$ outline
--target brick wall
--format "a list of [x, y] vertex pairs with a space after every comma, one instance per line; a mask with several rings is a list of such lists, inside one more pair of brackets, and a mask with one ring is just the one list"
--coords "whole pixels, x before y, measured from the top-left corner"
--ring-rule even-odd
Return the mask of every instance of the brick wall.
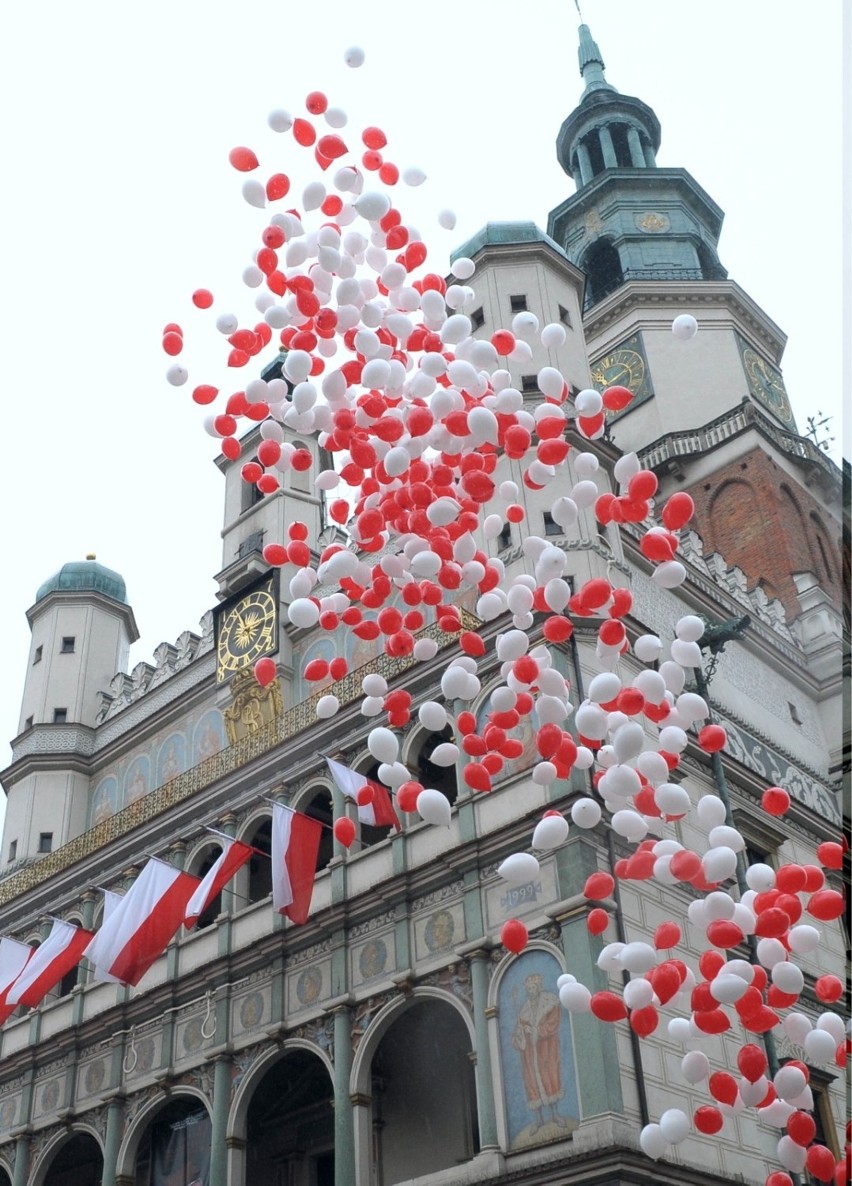
[[703, 539], [705, 555], [717, 551], [730, 566], [738, 565], [747, 576], [749, 591], [760, 583], [768, 597], [780, 598], [790, 622], [801, 613], [792, 574], [811, 571], [837, 607], [842, 608], [838, 527], [807, 489], [797, 483], [758, 447], [715, 472], [709, 479], [688, 488], [697, 509], [691, 525]]

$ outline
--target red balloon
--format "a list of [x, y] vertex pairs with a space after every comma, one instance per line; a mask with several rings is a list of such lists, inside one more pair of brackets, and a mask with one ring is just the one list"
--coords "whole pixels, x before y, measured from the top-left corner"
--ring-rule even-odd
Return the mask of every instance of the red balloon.
[[636, 1034], [641, 1038], [647, 1037], [656, 1030], [659, 1023], [659, 1015], [657, 1010], [652, 1004], [642, 1008], [631, 1010], [629, 1018], [629, 1024]]
[[183, 339], [181, 334], [173, 331], [164, 334], [162, 341], [163, 348], [166, 353], [171, 356], [176, 356], [181, 353], [183, 346]]
[[600, 871], [590, 875], [586, 881], [583, 892], [586, 899], [602, 900], [608, 897], [613, 893], [615, 886], [614, 878], [606, 872]]
[[474, 790], [482, 792], [488, 792], [492, 790], [491, 776], [485, 766], [480, 763], [468, 763], [464, 768], [463, 777], [466, 784]]
[[277, 672], [277, 666], [275, 660], [270, 657], [265, 657], [258, 660], [254, 666], [254, 674], [257, 681], [262, 687], [266, 687], [275, 679]]
[[787, 791], [779, 787], [769, 787], [763, 793], [761, 802], [764, 809], [769, 814], [776, 816], [784, 815], [789, 808], [791, 800]]
[[693, 1115], [693, 1122], [697, 1130], [706, 1135], [713, 1135], [719, 1132], [723, 1126], [724, 1119], [720, 1111], [715, 1106], [705, 1105], [697, 1108]]
[[506, 949], [514, 954], [518, 954], [524, 950], [528, 943], [529, 935], [526, 926], [517, 919], [509, 919], [503, 926], [501, 932], [501, 942]]
[[268, 200], [273, 201], [279, 200], [286, 196], [290, 189], [290, 179], [286, 174], [278, 173], [270, 176], [266, 184], [266, 193]]
[[747, 1081], [754, 1083], [764, 1074], [767, 1066], [767, 1058], [765, 1052], [759, 1047], [753, 1044], [747, 1044], [741, 1048], [737, 1056], [737, 1065], [740, 1072]]
[[816, 1125], [814, 1119], [809, 1113], [802, 1111], [795, 1111], [788, 1117], [786, 1127], [788, 1134], [795, 1143], [801, 1146], [806, 1147], [811, 1144], [816, 1134]]
[[362, 133], [362, 141], [368, 149], [378, 150], [386, 146], [387, 140], [385, 135], [382, 130], [377, 127], [372, 126], [364, 129]]
[[306, 147], [313, 145], [316, 139], [316, 132], [314, 126], [308, 121], [301, 118], [296, 118], [293, 124], [293, 133], [296, 140], [301, 146]]
[[515, 336], [509, 331], [502, 329], [494, 333], [491, 338], [491, 343], [498, 355], [507, 356], [515, 349], [516, 343]]
[[706, 933], [708, 941], [716, 947], [729, 948], [737, 946], [744, 941], [744, 934], [741, 928], [734, 921], [722, 920], [714, 920], [707, 927]]
[[325, 94], [319, 91], [314, 91], [309, 93], [306, 99], [306, 108], [311, 114], [318, 115], [322, 114], [328, 109], [328, 100]]
[[348, 671], [348, 664], [346, 659], [338, 656], [330, 661], [329, 668], [329, 672], [334, 680], [338, 680], [344, 677]]
[[591, 1013], [601, 1021], [614, 1022], [625, 1019], [627, 1015], [627, 1009], [621, 997], [610, 991], [600, 991], [592, 994], [590, 1003]]
[[229, 160], [232, 166], [237, 170], [243, 172], [249, 172], [258, 167], [259, 161], [252, 149], [245, 147], [234, 147], [229, 154]]
[[734, 1105], [738, 1095], [738, 1087], [734, 1077], [726, 1072], [715, 1072], [710, 1075], [708, 1084], [711, 1093], [716, 1100], [727, 1105]]
[[668, 530], [673, 531], [680, 529], [692, 518], [695, 508], [693, 500], [686, 492], [678, 491], [669, 498], [662, 508], [661, 517], [663, 524]]
[[712, 1034], [719, 1034], [727, 1031], [731, 1024], [726, 1014], [718, 1008], [702, 1011], [693, 1011], [693, 1019], [695, 1024], [702, 1032]]
[[340, 817], [334, 822], [333, 829], [333, 833], [338, 842], [348, 849], [354, 840], [356, 835], [356, 828], [354, 823], [349, 817]]
[[817, 856], [821, 864], [828, 868], [837, 870], [842, 868], [844, 851], [841, 844], [834, 842], [822, 842], [817, 849]]
[[825, 975], [818, 978], [815, 982], [814, 989], [819, 1000], [825, 1003], [833, 1003], [839, 1000], [843, 995], [843, 983], [837, 976], [831, 975]]
[[658, 950], [667, 950], [676, 947], [682, 937], [681, 929], [677, 924], [672, 921], [667, 921], [660, 924], [655, 930], [653, 938], [654, 947]]
[[649, 971], [647, 977], [662, 1006], [674, 997], [681, 988], [682, 978], [674, 961], [665, 961]]
[[714, 753], [723, 749], [727, 740], [727, 736], [725, 730], [721, 726], [714, 724], [709, 724], [702, 728], [698, 735], [698, 742], [700, 746], [705, 752]]
[[346, 145], [340, 136], [336, 135], [325, 135], [318, 140], [317, 147], [318, 151], [325, 157], [331, 160], [335, 160], [346, 154], [348, 150]]
[[633, 399], [633, 393], [625, 387], [621, 386], [613, 386], [604, 390], [602, 394], [603, 404], [607, 410], [616, 412], [625, 409]]
[[599, 906], [590, 911], [587, 917], [586, 923], [588, 931], [594, 935], [601, 935], [606, 929], [609, 922], [609, 915], [607, 911]]
[[192, 301], [195, 306], [202, 309], [208, 309], [213, 303], [213, 295], [209, 290], [203, 289], [196, 289], [192, 295]]
[[212, 403], [215, 399], [218, 393], [218, 388], [208, 385], [199, 385], [193, 390], [192, 397], [195, 402], [200, 405], [206, 405]]
[[423, 789], [422, 783], [414, 781], [408, 781], [400, 786], [396, 793], [396, 799], [399, 810], [410, 813], [415, 811], [417, 798]]
[[812, 894], [807, 905], [807, 912], [820, 921], [830, 921], [840, 916], [843, 912], [845, 907], [843, 895], [836, 890], [822, 889]]
[[271, 566], [276, 567], [280, 566], [286, 563], [288, 558], [287, 548], [280, 544], [275, 543], [271, 543], [264, 546], [262, 554], [265, 562]]
[[793, 1180], [786, 1172], [780, 1171], [774, 1171], [766, 1179], [765, 1186], [793, 1186]]
[[834, 1178], [835, 1164], [834, 1155], [826, 1146], [814, 1144], [807, 1151], [806, 1165], [808, 1172], [819, 1181], [830, 1182]]
[[314, 659], [307, 664], [304, 670], [303, 675], [306, 681], [311, 682], [316, 682], [325, 679], [329, 673], [329, 665], [328, 661], [321, 659]]

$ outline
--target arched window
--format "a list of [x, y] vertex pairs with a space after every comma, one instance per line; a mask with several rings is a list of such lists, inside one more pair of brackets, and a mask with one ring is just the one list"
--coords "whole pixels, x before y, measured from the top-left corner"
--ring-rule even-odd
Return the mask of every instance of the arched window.
[[474, 1157], [479, 1150], [475, 1086], [470, 1035], [458, 1012], [449, 1004], [436, 1000], [419, 1000], [393, 1021], [382, 1037], [372, 1060], [372, 1119], [380, 1181], [388, 1185], [454, 1167]]
[[333, 836], [333, 811], [331, 795], [327, 787], [317, 788], [305, 807], [301, 805], [298, 809], [311, 818], [316, 820], [323, 825], [320, 841], [317, 862], [317, 872], [325, 868], [334, 855]]
[[334, 1186], [334, 1130], [333, 1087], [328, 1071], [320, 1058], [303, 1049], [288, 1050], [267, 1072], [258, 1084], [248, 1107], [245, 1181], [249, 1183], [309, 1183], [313, 1186]]
[[834, 566], [829, 558], [832, 553], [830, 545], [825, 537], [823, 524], [815, 513], [811, 513], [810, 520], [822, 565], [822, 573], [828, 580], [833, 582], [835, 578]]
[[587, 277], [586, 307], [588, 307], [598, 302], [621, 285], [624, 281], [623, 271], [617, 250], [609, 239], [603, 238], [597, 240], [587, 251], [582, 265]]
[[[202, 878], [207, 874], [223, 851], [220, 844], [212, 844], [204, 847], [192, 862], [192, 866], [189, 871], [197, 877]], [[221, 891], [210, 903], [200, 916], [194, 929], [199, 930], [211, 925], [221, 912]]]
[[[262, 500], [264, 496], [257, 486], [255, 482], [247, 482], [240, 476], [241, 487], [240, 492], [241, 496], [240, 507], [241, 512], [245, 512]], [[256, 456], [249, 459], [252, 462], [259, 464]]]
[[208, 1111], [197, 1098], [176, 1097], [159, 1110], [143, 1133], [137, 1148], [135, 1182], [137, 1186], [158, 1186], [162, 1183], [181, 1183], [205, 1182], [209, 1180], [211, 1144], [211, 1123]]
[[617, 162], [618, 166], [628, 168], [632, 166], [630, 151], [627, 132], [627, 125], [623, 124], [610, 125], [610, 131]]
[[95, 1138], [87, 1133], [75, 1133], [56, 1153], [43, 1180], [43, 1186], [100, 1186], [103, 1172], [103, 1156], [100, 1146]]
[[416, 756], [417, 767], [415, 777], [425, 787], [433, 788], [444, 794], [451, 804], [455, 803], [458, 791], [456, 771], [456, 766], [439, 766], [430, 760], [434, 749], [440, 744], [454, 740], [451, 728], [448, 724], [441, 732], [425, 735]]

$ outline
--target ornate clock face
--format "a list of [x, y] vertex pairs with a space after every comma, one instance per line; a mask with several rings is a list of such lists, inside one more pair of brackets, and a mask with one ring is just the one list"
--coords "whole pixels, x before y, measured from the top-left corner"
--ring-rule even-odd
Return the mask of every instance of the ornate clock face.
[[795, 427], [795, 421], [781, 374], [750, 347], [746, 347], [741, 353], [751, 395], [763, 404], [785, 425]]
[[598, 389], [603, 390], [612, 386], [625, 386], [638, 398], [645, 394], [646, 366], [642, 355], [632, 347], [622, 346], [612, 351], [592, 365], [591, 370], [592, 381]]
[[223, 614], [219, 622], [217, 650], [217, 676], [220, 683], [230, 675], [251, 665], [261, 657], [274, 651], [277, 646], [276, 629], [277, 621], [276, 602], [271, 590], [263, 588], [249, 593]]

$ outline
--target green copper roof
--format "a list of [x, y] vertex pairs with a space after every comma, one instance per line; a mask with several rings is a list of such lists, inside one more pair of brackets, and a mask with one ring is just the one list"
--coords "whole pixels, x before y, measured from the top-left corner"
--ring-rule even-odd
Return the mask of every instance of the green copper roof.
[[83, 561], [67, 562], [61, 569], [42, 584], [37, 591], [35, 602], [39, 602], [53, 592], [96, 592], [127, 605], [126, 586], [124, 580], [119, 574], [90, 558]]
[[486, 246], [493, 245], [506, 245], [536, 242], [545, 243], [560, 255], [565, 256], [564, 250], [532, 221], [519, 222], [489, 222], [470, 239], [452, 252], [451, 261], [464, 257], [471, 257]]
[[580, 73], [586, 83], [584, 95], [591, 91], [604, 89], [614, 91], [614, 87], [606, 81], [604, 73], [605, 64], [600, 49], [592, 37], [589, 27], [585, 24], [581, 24], [579, 30], [579, 43], [578, 54]]

